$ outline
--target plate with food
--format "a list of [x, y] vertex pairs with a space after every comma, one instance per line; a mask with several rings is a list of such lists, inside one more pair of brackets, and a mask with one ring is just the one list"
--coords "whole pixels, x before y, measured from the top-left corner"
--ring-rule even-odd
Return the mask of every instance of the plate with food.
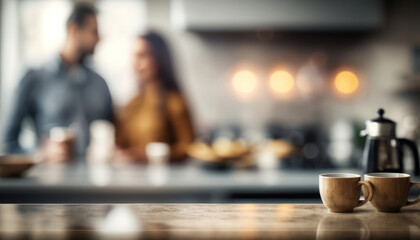
[[252, 167], [256, 165], [256, 155], [262, 151], [271, 151], [277, 159], [282, 159], [286, 158], [295, 152], [296, 148], [288, 142], [283, 140], [270, 140], [266, 142], [258, 144], [250, 144], [241, 139], [232, 140], [226, 139], [218, 139], [211, 143], [207, 143], [198, 141], [190, 145], [187, 150], [188, 155], [194, 159], [209, 166], [225, 167], [246, 168]]
[[36, 162], [34, 158], [34, 157], [27, 155], [1, 155], [0, 158], [0, 177], [16, 177], [20, 176], [26, 171], [33, 166]]

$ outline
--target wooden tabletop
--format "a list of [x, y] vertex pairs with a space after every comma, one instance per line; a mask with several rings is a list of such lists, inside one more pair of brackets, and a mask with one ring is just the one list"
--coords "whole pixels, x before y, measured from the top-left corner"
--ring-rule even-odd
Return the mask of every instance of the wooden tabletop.
[[357, 209], [352, 213], [343, 214], [329, 213], [323, 205], [317, 204], [308, 205], [304, 204], [157, 204], [127, 204], [107, 205], [103, 204], [83, 205], [19, 205], [7, 204], [0, 206], [0, 239], [26, 239], [30, 236], [34, 239], [79, 239], [83, 238], [134, 239], [263, 239], [420, 239], [420, 205], [403, 208], [400, 213], [378, 213], [369, 205]]

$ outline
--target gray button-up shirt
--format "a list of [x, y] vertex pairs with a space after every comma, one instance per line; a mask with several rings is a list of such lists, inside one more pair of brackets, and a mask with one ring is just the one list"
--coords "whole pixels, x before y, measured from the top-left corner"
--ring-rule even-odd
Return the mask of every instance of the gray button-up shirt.
[[22, 128], [22, 123], [25, 118], [29, 118], [33, 120], [38, 141], [43, 137], [48, 136], [50, 130], [54, 127], [68, 127], [72, 126], [76, 131], [76, 150], [79, 156], [84, 154], [89, 142], [89, 124], [95, 120], [104, 120], [113, 121], [112, 99], [108, 88], [103, 78], [82, 63], [67, 69], [59, 56], [39, 69], [28, 71], [18, 85], [7, 121], [3, 139], [4, 149], [5, 153], [22, 153], [24, 151], [19, 144], [18, 138]]

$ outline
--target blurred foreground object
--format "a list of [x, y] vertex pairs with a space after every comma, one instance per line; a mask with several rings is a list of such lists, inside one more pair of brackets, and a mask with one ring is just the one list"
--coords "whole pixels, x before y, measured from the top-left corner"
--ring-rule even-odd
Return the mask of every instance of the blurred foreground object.
[[100, 233], [100, 236], [106, 239], [108, 238], [131, 239], [136, 239], [138, 232], [142, 230], [141, 221], [130, 206], [118, 205], [114, 205], [109, 211], [105, 217], [98, 225], [97, 229]]

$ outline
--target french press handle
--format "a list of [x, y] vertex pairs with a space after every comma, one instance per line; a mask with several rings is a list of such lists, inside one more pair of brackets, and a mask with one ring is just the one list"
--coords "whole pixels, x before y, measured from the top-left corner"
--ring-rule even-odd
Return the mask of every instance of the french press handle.
[[[407, 146], [412, 152], [412, 154], [414, 162], [414, 175], [419, 176], [420, 174], [420, 160], [417, 146], [415, 142], [408, 139], [400, 138], [401, 139], [397, 139], [400, 144], [399, 144], [402, 148], [404, 145]], [[401, 161], [403, 161], [403, 155]], [[402, 149], [401, 152], [402, 153], [403, 153]]]

